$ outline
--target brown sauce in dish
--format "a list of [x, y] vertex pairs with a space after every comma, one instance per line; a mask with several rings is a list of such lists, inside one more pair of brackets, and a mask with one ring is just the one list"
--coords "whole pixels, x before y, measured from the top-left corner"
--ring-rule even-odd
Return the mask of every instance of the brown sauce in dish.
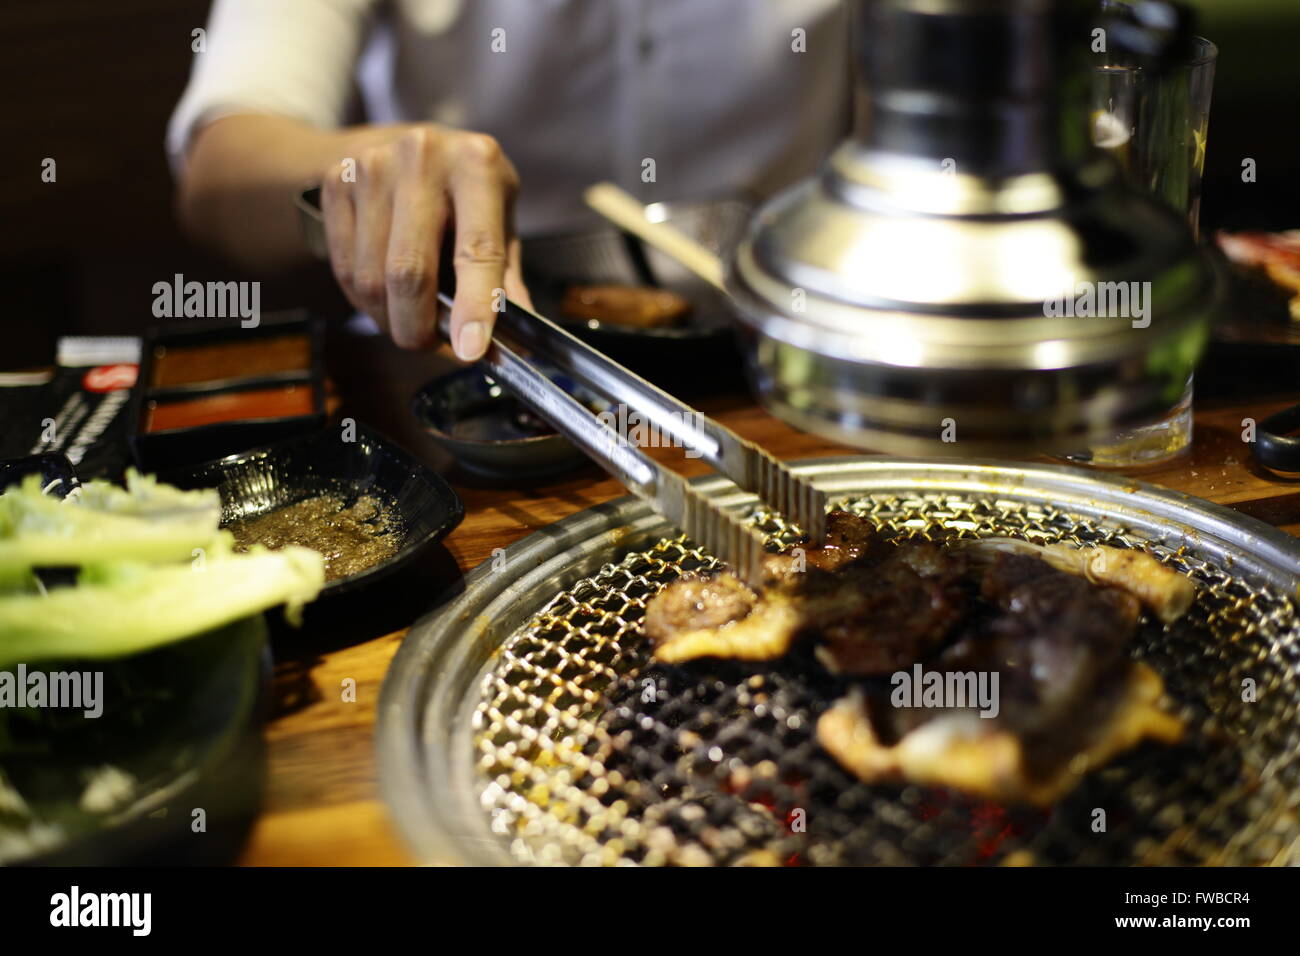
[[285, 372], [306, 371], [310, 366], [310, 338], [303, 334], [257, 337], [248, 341], [228, 342], [188, 346], [158, 346], [154, 349], [151, 387], [162, 387], [193, 384], [239, 378], [251, 378]]
[[145, 431], [149, 433], [228, 422], [312, 415], [314, 408], [314, 398], [311, 386], [304, 384], [261, 389], [234, 391], [170, 402], [150, 402], [146, 412]]
[[368, 496], [359, 497], [351, 506], [345, 506], [343, 499], [330, 495], [321, 495], [276, 509], [265, 514], [236, 521], [227, 526], [234, 536], [237, 551], [247, 551], [251, 546], [259, 544], [273, 550], [289, 545], [299, 545], [319, 552], [324, 556], [326, 581], [333, 581], [367, 569], [394, 555], [399, 550], [400, 540], [392, 512], [378, 499]]

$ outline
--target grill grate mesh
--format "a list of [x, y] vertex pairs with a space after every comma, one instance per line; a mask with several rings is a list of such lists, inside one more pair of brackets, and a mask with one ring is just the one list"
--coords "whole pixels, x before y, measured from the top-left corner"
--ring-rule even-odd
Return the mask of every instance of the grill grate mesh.
[[[1002, 807], [949, 791], [911, 786], [866, 786], [842, 770], [813, 738], [817, 717], [844, 689], [806, 655], [758, 666], [709, 661], [676, 668], [654, 663], [638, 627], [648, 599], [683, 572], [716, 567], [718, 562], [683, 539], [666, 540], [605, 567], [554, 598], [506, 642], [484, 679], [473, 722], [482, 804], [490, 826], [520, 863], [597, 865], [1085, 864], [1280, 864], [1300, 862], [1300, 623], [1290, 599], [1249, 585], [1183, 549], [1174, 553], [1127, 530], [1037, 503], [938, 494], [921, 496], [874, 495], [841, 503], [896, 539], [1012, 535], [1035, 541], [1145, 548], [1198, 581], [1198, 599], [1185, 619], [1169, 627], [1144, 622], [1133, 651], [1161, 673], [1188, 726], [1187, 741], [1174, 748], [1146, 745], [1092, 774], [1051, 811]], [[792, 542], [797, 535], [775, 515], [756, 509], [751, 518], [773, 544]], [[1254, 680], [1254, 702], [1243, 701], [1244, 680]], [[1095, 830], [1098, 808], [1105, 813], [1103, 833]]]

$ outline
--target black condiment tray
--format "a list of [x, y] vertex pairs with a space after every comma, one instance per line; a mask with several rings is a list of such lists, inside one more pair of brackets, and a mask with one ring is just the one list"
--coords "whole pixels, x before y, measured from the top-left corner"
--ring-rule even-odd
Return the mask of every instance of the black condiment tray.
[[[226, 390], [236, 385], [245, 386], [256, 382], [263, 387], [297, 383], [324, 378], [324, 344], [323, 323], [300, 310], [264, 315], [256, 328], [242, 328], [237, 320], [181, 320], [149, 329], [143, 342], [139, 381], [151, 400], [197, 397]], [[242, 376], [181, 385], [155, 386], [151, 384], [155, 371], [155, 353], [158, 347], [194, 347], [225, 342], [239, 342], [262, 338], [276, 338], [298, 333], [308, 336], [310, 354], [308, 368], [301, 370], [290, 370], [253, 376]]]
[[[131, 404], [131, 442], [134, 459], [143, 470], [152, 471], [203, 462], [320, 428], [326, 421], [323, 323], [301, 311], [264, 315], [255, 328], [242, 328], [238, 319], [218, 320], [182, 320], [149, 329], [142, 344], [141, 365]], [[155, 352], [159, 346], [190, 347], [296, 334], [305, 334], [309, 340], [309, 365], [307, 369], [181, 385], [153, 387]], [[144, 429], [151, 402], [160, 404], [298, 384], [312, 388], [312, 410], [309, 414], [232, 421], [150, 432]]]

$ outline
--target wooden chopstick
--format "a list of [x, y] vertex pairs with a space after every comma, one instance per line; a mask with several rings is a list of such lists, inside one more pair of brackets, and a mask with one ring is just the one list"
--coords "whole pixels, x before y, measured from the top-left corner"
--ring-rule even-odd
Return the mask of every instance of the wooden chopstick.
[[639, 200], [612, 182], [603, 182], [592, 185], [583, 193], [588, 206], [615, 225], [662, 252], [717, 288], [725, 292], [725, 271], [722, 261], [705, 247], [673, 225], [663, 222], [652, 222], [645, 216], [645, 208]]

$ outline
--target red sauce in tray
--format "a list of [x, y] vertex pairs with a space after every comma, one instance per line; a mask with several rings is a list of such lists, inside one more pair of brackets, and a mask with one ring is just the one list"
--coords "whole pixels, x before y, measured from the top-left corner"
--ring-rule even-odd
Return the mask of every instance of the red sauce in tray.
[[163, 387], [193, 384], [237, 378], [249, 378], [296, 371], [306, 371], [310, 364], [310, 338], [304, 334], [262, 336], [247, 341], [219, 342], [204, 345], [158, 346], [153, 351], [151, 387]]
[[145, 431], [150, 433], [217, 423], [308, 415], [314, 411], [312, 387], [306, 384], [230, 392], [178, 401], [151, 403], [146, 414]]

